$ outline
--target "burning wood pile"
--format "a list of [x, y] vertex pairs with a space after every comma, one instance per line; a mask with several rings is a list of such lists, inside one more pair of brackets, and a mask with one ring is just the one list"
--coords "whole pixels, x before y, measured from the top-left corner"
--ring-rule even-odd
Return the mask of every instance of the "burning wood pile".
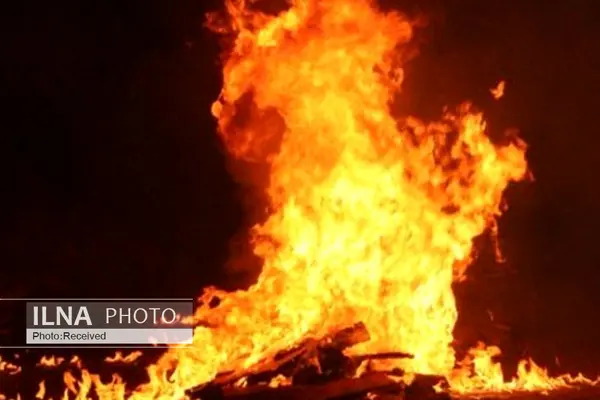
[[402, 370], [376, 371], [371, 368], [372, 361], [389, 359], [412, 358], [411, 354], [396, 352], [346, 356], [344, 350], [371, 339], [364, 323], [357, 323], [320, 339], [308, 338], [291, 349], [277, 353], [274, 357], [263, 360], [240, 372], [225, 372], [217, 375], [212, 381], [191, 389], [187, 393], [188, 397], [194, 400], [306, 399], [317, 400], [342, 399], [348, 400], [355, 399], [419, 399], [436, 400], [448, 399], [446, 378], [439, 376], [417, 375], [410, 385], [405, 384], [401, 378], [405, 375]]

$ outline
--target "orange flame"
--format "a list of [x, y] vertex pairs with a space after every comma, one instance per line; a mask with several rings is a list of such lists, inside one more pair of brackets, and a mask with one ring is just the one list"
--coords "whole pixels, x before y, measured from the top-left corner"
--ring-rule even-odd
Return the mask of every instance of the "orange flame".
[[505, 89], [505, 81], [500, 81], [497, 85], [497, 86], [491, 89], [490, 88], [490, 92], [494, 98], [494, 99], [498, 100], [503, 97]]
[[36, 399], [44, 399], [45, 397], [46, 391], [45, 382], [43, 381], [42, 380], [39, 384], [38, 390], [35, 396]]
[[[174, 347], [148, 369], [150, 382], [137, 388], [128, 399], [183, 399], [184, 390], [213, 378], [220, 371], [240, 370], [310, 335], [324, 335], [333, 329], [363, 321], [373, 340], [354, 348], [355, 352], [397, 350], [413, 353], [415, 358], [394, 364], [412, 373], [429, 373], [447, 376], [454, 391], [544, 390], [576, 382], [577, 378], [553, 378], [531, 361], [523, 361], [516, 378], [506, 383], [499, 365], [491, 359], [500, 352], [496, 347], [477, 346], [457, 368], [451, 337], [458, 313], [451, 284], [464, 279], [473, 249], [472, 239], [495, 226], [495, 219], [502, 213], [502, 194], [509, 183], [526, 178], [525, 143], [518, 139], [500, 147], [487, 138], [485, 118], [468, 104], [444, 113], [439, 122], [427, 123], [414, 118], [394, 118], [390, 106], [403, 83], [402, 48], [412, 37], [412, 23], [398, 12], [381, 12], [370, 0], [289, 0], [290, 7], [275, 16], [255, 10], [256, 1], [226, 0], [228, 23], [213, 16], [209, 19], [212, 29], [232, 36], [232, 48], [225, 54], [223, 91], [211, 110], [218, 120], [219, 133], [233, 158], [268, 168], [268, 220], [252, 228], [251, 239], [255, 253], [264, 260], [262, 273], [255, 284], [245, 291], [227, 292], [214, 288], [206, 289], [195, 319], [201, 323], [195, 330], [193, 347]], [[84, 400], [94, 387], [101, 399], [125, 398], [124, 383], [117, 377], [107, 384], [85, 370], [79, 383], [69, 373], [65, 375], [66, 394], [75, 393]], [[216, 308], [209, 305], [214, 296], [221, 300]]]
[[56, 367], [62, 364], [66, 360], [62, 357], [48, 356], [43, 356], [37, 364], [37, 366], [52, 367]]
[[0, 373], [6, 373], [12, 375], [18, 374], [22, 371], [21, 367], [7, 361], [3, 361], [1, 355], [0, 357]]
[[333, 328], [363, 321], [371, 332], [372, 340], [354, 351], [404, 350], [416, 356], [397, 365], [410, 372], [433, 373], [449, 376], [456, 362], [451, 344], [457, 313], [451, 282], [462, 279], [470, 260], [473, 238], [488, 229], [500, 213], [502, 194], [508, 183], [526, 177], [525, 146], [519, 139], [503, 147], [495, 146], [485, 134], [485, 120], [467, 104], [444, 114], [440, 122], [426, 123], [410, 117], [400, 122], [391, 115], [390, 106], [403, 78], [398, 49], [412, 38], [412, 23], [398, 13], [380, 13], [369, 0], [293, 1], [290, 8], [275, 17], [253, 10], [243, 1], [228, 1], [227, 7], [235, 40], [224, 67], [224, 88], [213, 108], [223, 140], [234, 157], [270, 167], [268, 192], [270, 217], [251, 231], [255, 253], [265, 261], [258, 282], [247, 291], [227, 293], [214, 289], [207, 290], [203, 299], [221, 297], [219, 308], [202, 307], [196, 316], [210, 328], [198, 327], [194, 340], [204, 349], [179, 349], [164, 357], [155, 373], [168, 370], [176, 359], [181, 367], [170, 377], [182, 387], [211, 379], [219, 370], [234, 370], [249, 365], [275, 349], [288, 347], [307, 335], [323, 335]]
[[105, 360], [108, 363], [131, 363], [133, 362], [142, 356], [142, 352], [138, 351], [132, 352], [124, 356], [122, 352], [118, 351], [117, 351], [114, 356], [110, 357], [106, 357]]
[[509, 391], [539, 391], [546, 392], [554, 389], [580, 385], [597, 385], [600, 380], [591, 380], [580, 374], [574, 377], [567, 374], [556, 377], [550, 377], [547, 370], [539, 366], [532, 359], [520, 360], [517, 370], [517, 376], [506, 382], [500, 364], [492, 359], [501, 354], [500, 348], [493, 346], [487, 346], [481, 342], [476, 347], [472, 348], [467, 356], [460, 364], [461, 368], [454, 370], [451, 375], [454, 390], [463, 393]]

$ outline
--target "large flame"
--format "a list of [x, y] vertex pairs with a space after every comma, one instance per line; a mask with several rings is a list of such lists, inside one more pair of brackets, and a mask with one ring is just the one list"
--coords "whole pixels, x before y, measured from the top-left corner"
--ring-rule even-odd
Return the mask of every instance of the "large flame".
[[497, 148], [486, 135], [484, 118], [465, 105], [444, 114], [440, 122], [427, 124], [410, 117], [398, 122], [389, 109], [404, 76], [399, 64], [402, 47], [412, 36], [411, 22], [396, 12], [382, 13], [368, 0], [293, 1], [288, 9], [274, 17], [254, 10], [245, 1], [228, 1], [227, 7], [232, 23], [226, 30], [236, 38], [224, 66], [224, 88], [213, 108], [224, 141], [233, 157], [269, 166], [268, 194], [270, 215], [266, 222], [253, 228], [252, 237], [255, 253], [265, 261], [259, 281], [248, 290], [235, 293], [209, 292], [206, 298], [215, 295], [222, 299], [218, 309], [202, 308], [197, 316], [209, 327], [196, 329], [197, 349], [172, 352], [163, 359], [180, 363], [174, 378], [186, 386], [211, 379], [218, 371], [235, 369], [253, 363], [273, 349], [288, 347], [307, 335], [322, 335], [331, 329], [363, 320], [374, 339], [354, 351], [405, 350], [416, 357], [400, 366], [410, 372], [450, 375], [455, 363], [451, 334], [458, 316], [451, 282], [464, 276], [472, 248], [472, 239], [493, 225], [499, 213], [503, 192], [509, 182], [523, 178], [527, 171], [522, 141]]
[[[200, 322], [192, 348], [173, 348], [148, 370], [151, 382], [138, 388], [130, 399], [181, 398], [185, 389], [210, 380], [220, 371], [242, 369], [278, 349], [287, 348], [308, 335], [320, 335], [362, 320], [373, 338], [352, 351], [402, 350], [414, 354], [414, 359], [397, 364], [408, 372], [440, 374], [448, 377], [455, 391], [542, 389], [564, 384], [568, 378], [552, 379], [532, 362], [522, 365], [517, 379], [505, 384], [500, 367], [490, 359], [498, 352], [496, 348], [476, 347], [458, 369], [451, 343], [458, 312], [451, 285], [465, 276], [475, 237], [494, 227], [502, 208], [502, 195], [509, 182], [523, 179], [527, 173], [524, 142], [514, 138], [500, 147], [487, 138], [484, 118], [467, 104], [443, 113], [439, 122], [425, 123], [413, 118], [395, 118], [389, 109], [402, 84], [401, 52], [412, 36], [411, 22], [397, 12], [382, 12], [369, 0], [291, 0], [288, 8], [275, 15], [263, 13], [244, 0], [227, 0], [228, 24], [211, 19], [212, 27], [233, 37], [224, 65], [224, 87], [213, 108], [224, 143], [234, 158], [268, 168], [269, 178], [266, 188], [268, 219], [251, 230], [254, 252], [265, 261], [257, 282], [247, 290], [230, 293], [210, 288], [196, 317]], [[95, 376], [85, 372], [83, 382], [75, 383], [71, 375], [64, 378], [69, 390], [86, 394], [95, 383], [106, 399], [125, 397], [123, 383], [117, 378], [110, 384], [102, 384]], [[210, 307], [214, 296], [220, 300], [218, 307]]]

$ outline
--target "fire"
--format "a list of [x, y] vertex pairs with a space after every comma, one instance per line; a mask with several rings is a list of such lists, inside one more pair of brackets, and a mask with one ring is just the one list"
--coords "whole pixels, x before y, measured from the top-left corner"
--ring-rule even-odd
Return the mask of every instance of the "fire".
[[484, 117], [466, 104], [443, 114], [440, 122], [426, 123], [410, 117], [400, 121], [391, 114], [390, 105], [402, 85], [401, 51], [412, 35], [411, 22], [396, 12], [383, 13], [367, 0], [292, 1], [290, 8], [274, 17], [254, 10], [244, 1], [227, 1], [231, 25], [215, 27], [233, 34], [235, 41], [224, 66], [224, 88], [212, 111], [219, 121], [219, 131], [231, 154], [238, 159], [268, 166], [270, 176], [267, 188], [269, 218], [251, 231], [255, 252], [265, 261], [261, 276], [249, 290], [229, 294], [211, 288], [203, 298], [208, 302], [213, 295], [222, 299], [218, 308], [202, 307], [197, 316], [207, 327], [197, 328], [195, 341], [203, 348], [174, 350], [159, 363], [155, 372], [165, 371], [177, 360], [179, 367], [171, 377], [183, 387], [211, 379], [219, 370], [235, 370], [253, 363], [275, 348], [286, 348], [304, 336], [324, 334], [333, 328], [363, 320], [374, 338], [354, 351], [380, 351], [397, 349], [413, 353], [416, 357], [399, 365], [407, 371], [450, 375], [456, 362], [451, 344], [457, 312], [451, 284], [464, 278], [472, 251], [472, 239], [490, 228], [501, 211], [502, 194], [508, 183], [526, 177], [525, 144], [518, 139], [504, 146], [495, 146], [486, 135]]
[[1, 355], [0, 357], [0, 373], [6, 373], [12, 375], [20, 373], [22, 371], [21, 367], [7, 361], [3, 361]]
[[132, 352], [124, 356], [122, 352], [117, 351], [114, 356], [110, 357], [106, 357], [105, 360], [108, 363], [132, 363], [142, 356], [142, 352], [138, 351]]
[[[275, 17], [250, 11], [243, 2], [228, 3], [237, 40], [224, 68], [225, 84], [220, 98], [213, 108], [224, 140], [233, 156], [252, 162], [268, 164], [271, 172], [267, 191], [271, 213], [267, 221], [253, 229], [254, 252], [265, 261], [259, 281], [247, 292], [224, 296], [221, 308], [201, 313], [201, 319], [218, 328], [199, 332], [217, 345], [218, 358], [227, 355], [216, 370], [235, 368], [235, 359], [255, 360], [275, 344], [287, 347], [303, 336], [322, 333], [358, 320], [365, 322], [374, 339], [355, 351], [381, 351], [397, 349], [415, 354], [415, 358], [399, 365], [409, 372], [449, 375], [455, 364], [451, 335], [458, 315], [451, 284], [463, 278], [472, 253], [472, 239], [492, 227], [501, 210], [502, 194], [508, 183], [526, 177], [525, 144], [518, 140], [499, 148], [485, 134], [486, 125], [482, 115], [465, 103], [454, 112], [447, 111], [439, 122], [426, 123], [410, 117], [398, 122], [389, 108], [403, 81], [398, 50], [412, 38], [411, 22], [398, 13], [380, 13], [369, 0], [294, 1], [290, 9]], [[235, 331], [236, 338], [217, 333]]]
[[45, 382], [43, 381], [42, 380], [39, 384], [38, 390], [35, 396], [36, 399], [44, 399], [45, 397], [46, 391]]
[[[227, 23], [211, 15], [210, 27], [234, 39], [224, 61], [222, 93], [211, 109], [218, 122], [219, 132], [232, 158], [269, 170], [266, 188], [255, 182], [267, 194], [269, 217], [250, 231], [254, 252], [264, 260], [261, 276], [247, 291], [229, 292], [209, 287], [202, 297], [193, 347], [174, 347], [148, 370], [150, 382], [137, 388], [128, 399], [182, 399], [185, 389], [212, 379], [219, 371], [239, 370], [310, 335], [324, 335], [332, 329], [363, 321], [373, 338], [353, 352], [401, 350], [416, 355], [395, 365], [409, 372], [445, 375], [456, 392], [519, 390], [545, 390], [575, 382], [575, 378], [553, 378], [531, 361], [523, 361], [516, 378], [506, 383], [499, 365], [492, 360], [500, 349], [479, 345], [458, 366], [451, 342], [458, 313], [451, 284], [465, 278], [472, 254], [474, 237], [496, 228], [496, 219], [505, 208], [501, 197], [508, 184], [527, 178], [526, 143], [513, 137], [501, 146], [488, 139], [484, 116], [467, 103], [442, 113], [440, 121], [428, 123], [413, 117], [394, 117], [390, 108], [403, 82], [403, 49], [413, 34], [412, 22], [398, 12], [382, 12], [370, 0], [290, 0], [289, 8], [274, 16], [254, 9], [256, 1], [226, 0]], [[101, 383], [98, 377], [85, 371], [80, 383], [70, 375], [65, 375], [66, 390], [84, 399], [94, 386], [102, 399], [125, 398], [124, 383], [116, 376], [112, 383]], [[216, 308], [209, 305], [214, 297], [221, 300]]]
[[488, 346], [479, 342], [476, 347], [472, 348], [466, 358], [460, 364], [461, 368], [454, 370], [451, 375], [454, 390], [461, 393], [510, 391], [541, 391], [546, 392], [554, 389], [580, 385], [595, 385], [599, 380], [593, 381], [580, 374], [574, 377], [567, 374], [556, 377], [550, 377], [547, 370], [539, 366], [531, 359], [520, 360], [517, 370], [517, 376], [508, 381], [504, 379], [501, 365], [492, 359], [501, 354], [501, 350], [495, 346]]
[[498, 100], [504, 96], [505, 86], [505, 81], [500, 81], [497, 85], [497, 86], [491, 89], [490, 88], [490, 92], [494, 98], [494, 99]]
[[37, 364], [37, 366], [52, 367], [56, 367], [62, 364], [66, 360], [62, 357], [48, 356], [43, 356]]

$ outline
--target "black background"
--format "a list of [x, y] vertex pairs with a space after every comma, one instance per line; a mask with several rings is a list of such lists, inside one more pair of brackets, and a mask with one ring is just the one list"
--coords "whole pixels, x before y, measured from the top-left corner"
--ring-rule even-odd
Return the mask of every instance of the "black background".
[[[232, 274], [225, 267], [231, 238], [245, 224], [240, 189], [230, 177], [209, 109], [219, 90], [218, 41], [202, 25], [205, 11], [221, 6], [214, 0], [147, 1], [99, 1], [15, 2], [3, 9], [1, 45], [0, 178], [3, 190], [0, 199], [0, 295], [7, 297], [68, 296], [126, 297], [184, 297], [197, 295], [204, 285], [215, 283], [229, 287], [246, 285], [258, 271], [254, 268]], [[421, 55], [409, 63], [400, 107], [421, 116], [434, 116], [443, 106], [470, 99], [486, 111], [493, 130], [517, 126], [530, 146], [528, 157], [536, 182], [517, 185], [508, 190], [510, 209], [501, 220], [501, 239], [508, 263], [495, 265], [484, 246], [468, 280], [457, 288], [461, 319], [457, 328], [458, 348], [482, 339], [502, 345], [509, 356], [532, 355], [555, 368], [558, 354], [562, 370], [600, 372], [597, 304], [600, 299], [600, 259], [597, 234], [600, 221], [600, 111], [600, 26], [597, 22], [596, 1], [481, 0], [387, 1], [385, 5], [428, 14], [431, 24], [420, 33]], [[501, 79], [508, 81], [506, 95], [499, 103], [491, 99], [488, 89]], [[499, 323], [510, 326], [508, 332], [489, 322], [488, 309]]]

